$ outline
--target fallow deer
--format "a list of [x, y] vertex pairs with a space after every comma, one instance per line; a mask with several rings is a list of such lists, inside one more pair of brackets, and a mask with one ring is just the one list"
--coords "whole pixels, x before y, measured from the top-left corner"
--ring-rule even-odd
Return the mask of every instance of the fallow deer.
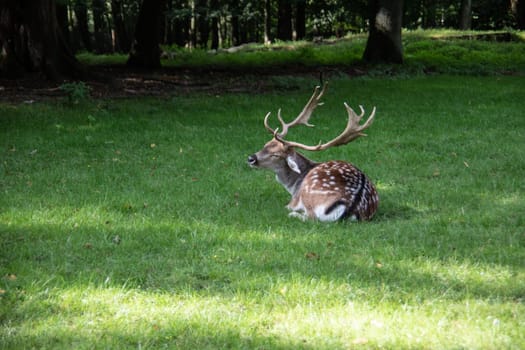
[[350, 163], [343, 161], [314, 162], [294, 150], [320, 151], [332, 147], [344, 145], [362, 136], [366, 136], [362, 131], [370, 126], [374, 118], [376, 108], [374, 107], [371, 114], [364, 124], [359, 124], [365, 112], [361, 105], [361, 114], [357, 115], [351, 107], [344, 103], [348, 116], [347, 126], [341, 134], [327, 143], [311, 146], [284, 139], [288, 132], [289, 128], [299, 125], [314, 126], [308, 123], [313, 111], [319, 104], [326, 88], [326, 83], [322, 90], [317, 85], [312, 96], [300, 114], [291, 123], [285, 123], [279, 108], [277, 116], [282, 126], [282, 131], [272, 129], [268, 122], [271, 111], [264, 117], [264, 126], [273, 135], [273, 139], [266, 143], [263, 149], [248, 157], [248, 162], [251, 167], [269, 169], [275, 172], [277, 181], [293, 196], [287, 207], [291, 211], [288, 215], [304, 219], [316, 219], [322, 221], [334, 221], [346, 219], [361, 220], [368, 220], [372, 218], [378, 207], [379, 197], [373, 184], [362, 171]]

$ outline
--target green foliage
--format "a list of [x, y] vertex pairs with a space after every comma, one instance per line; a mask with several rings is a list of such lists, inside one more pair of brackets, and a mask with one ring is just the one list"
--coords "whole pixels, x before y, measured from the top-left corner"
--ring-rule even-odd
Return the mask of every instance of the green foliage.
[[423, 76], [407, 79], [333, 79], [323, 105], [312, 119], [317, 128], [293, 130], [293, 139], [313, 143], [333, 137], [346, 123], [342, 101], [377, 108], [376, 121], [364, 137], [348, 146], [310, 155], [315, 160], [347, 159], [363, 169], [378, 186], [381, 198], [380, 212], [372, 222], [327, 224], [289, 219], [284, 206], [290, 198], [270, 173], [249, 169], [245, 158], [270, 138], [262, 125], [263, 115], [282, 106], [285, 119], [299, 112], [317, 81], [299, 81], [300, 90], [253, 95], [242, 94], [103, 101], [80, 108], [62, 104], [0, 105], [0, 344], [2, 348], [150, 348], [215, 349], [219, 348], [316, 349], [377, 348], [404, 349], [519, 349], [525, 347], [525, 279], [524, 160], [523, 78], [508, 76], [465, 77]]
[[90, 87], [81, 81], [78, 82], [64, 83], [58, 87], [66, 94], [67, 102], [71, 104], [78, 104], [85, 101], [89, 99], [89, 95]]
[[[405, 50], [405, 57], [407, 66], [418, 64], [426, 70], [431, 72], [453, 74], [477, 74], [481, 75], [514, 72], [525, 73], [525, 61], [521, 52], [525, 47], [525, 42], [519, 39], [509, 42], [498, 42], [479, 40], [470, 40], [456, 37], [458, 32], [429, 32], [430, 37], [424, 40], [406, 40], [404, 44]], [[420, 34], [416, 31], [413, 35], [417, 38]], [[462, 34], [468, 36], [468, 32]]]
[[86, 52], [83, 52], [77, 55], [77, 59], [83, 63], [89, 65], [112, 65], [125, 64], [128, 58], [128, 54], [94, 54]]

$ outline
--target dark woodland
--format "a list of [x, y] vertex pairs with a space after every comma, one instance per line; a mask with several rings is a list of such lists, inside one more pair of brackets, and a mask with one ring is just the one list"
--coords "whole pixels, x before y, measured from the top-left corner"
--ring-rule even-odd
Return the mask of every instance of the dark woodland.
[[331, 1], [281, 0], [249, 1], [213, 0], [153, 0], [149, 1], [129, 0], [0, 0], [0, 74], [5, 77], [16, 77], [28, 72], [41, 72], [49, 79], [58, 80], [64, 78], [81, 79], [86, 73], [75, 57], [76, 53], [85, 51], [97, 54], [122, 53], [129, 54], [128, 65], [137, 68], [159, 68], [162, 48], [179, 47], [215, 50], [250, 43], [265, 43], [294, 40], [319, 40], [330, 37], [342, 37], [350, 33], [369, 33], [367, 46], [362, 58], [366, 62], [403, 63], [403, 50], [401, 36], [401, 29], [447, 28], [481, 30], [506, 28], [525, 29], [525, 0], [443, 0], [439, 1], [417, 0], [381, 0]]

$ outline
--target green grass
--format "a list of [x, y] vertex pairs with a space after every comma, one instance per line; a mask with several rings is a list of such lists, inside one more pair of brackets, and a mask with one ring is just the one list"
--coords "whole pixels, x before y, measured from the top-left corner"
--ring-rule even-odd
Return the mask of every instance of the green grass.
[[[447, 30], [403, 31], [403, 41], [405, 64], [396, 66], [367, 66], [361, 61], [366, 44], [367, 36], [363, 34], [349, 36], [342, 40], [328, 40], [322, 45], [304, 41], [294, 42], [280, 42], [267, 46], [256, 44], [248, 44], [241, 50], [233, 54], [225, 52], [213, 53], [198, 49], [194, 50], [166, 48], [173, 56], [162, 61], [163, 66], [179, 68], [234, 68], [243, 69], [298, 66], [312, 67], [323, 66], [343, 67], [347, 66], [356, 67], [372, 76], [426, 74], [430, 73], [472, 75], [515, 74], [525, 75], [525, 45], [524, 34], [520, 32], [512, 33], [514, 40], [510, 42], [501, 42], [461, 39], [465, 35], [488, 34], [492, 32], [464, 32]], [[89, 65], [106, 64], [124, 64], [128, 55], [103, 55], [79, 54], [79, 59]]]
[[377, 185], [382, 200], [378, 214], [372, 222], [326, 224], [290, 219], [284, 207], [289, 198], [270, 173], [249, 169], [245, 157], [260, 148], [269, 137], [261, 122], [266, 112], [281, 107], [287, 119], [300, 111], [316, 81], [311, 81], [298, 91], [254, 95], [232, 94], [217, 96], [197, 95], [160, 100], [146, 99], [83, 102], [73, 106], [60, 103], [39, 103], [32, 105], [0, 105], [0, 347], [5, 349], [64, 348], [295, 349], [387, 348], [392, 349], [515, 349], [525, 348], [525, 218], [523, 77], [477, 77], [430, 76], [403, 79], [376, 79], [332, 80], [323, 105], [312, 119], [317, 128], [291, 131], [290, 137], [307, 143], [330, 138], [340, 131], [346, 119], [342, 102], [379, 108], [368, 136], [346, 146], [311, 155], [315, 160], [346, 159], [361, 167]]

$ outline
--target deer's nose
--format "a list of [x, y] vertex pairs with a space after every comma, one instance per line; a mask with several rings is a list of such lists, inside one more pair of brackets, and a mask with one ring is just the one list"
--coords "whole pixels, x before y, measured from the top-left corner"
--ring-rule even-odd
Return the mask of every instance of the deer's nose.
[[248, 161], [249, 165], [254, 166], [257, 164], [257, 157], [255, 155], [251, 155], [248, 157]]

